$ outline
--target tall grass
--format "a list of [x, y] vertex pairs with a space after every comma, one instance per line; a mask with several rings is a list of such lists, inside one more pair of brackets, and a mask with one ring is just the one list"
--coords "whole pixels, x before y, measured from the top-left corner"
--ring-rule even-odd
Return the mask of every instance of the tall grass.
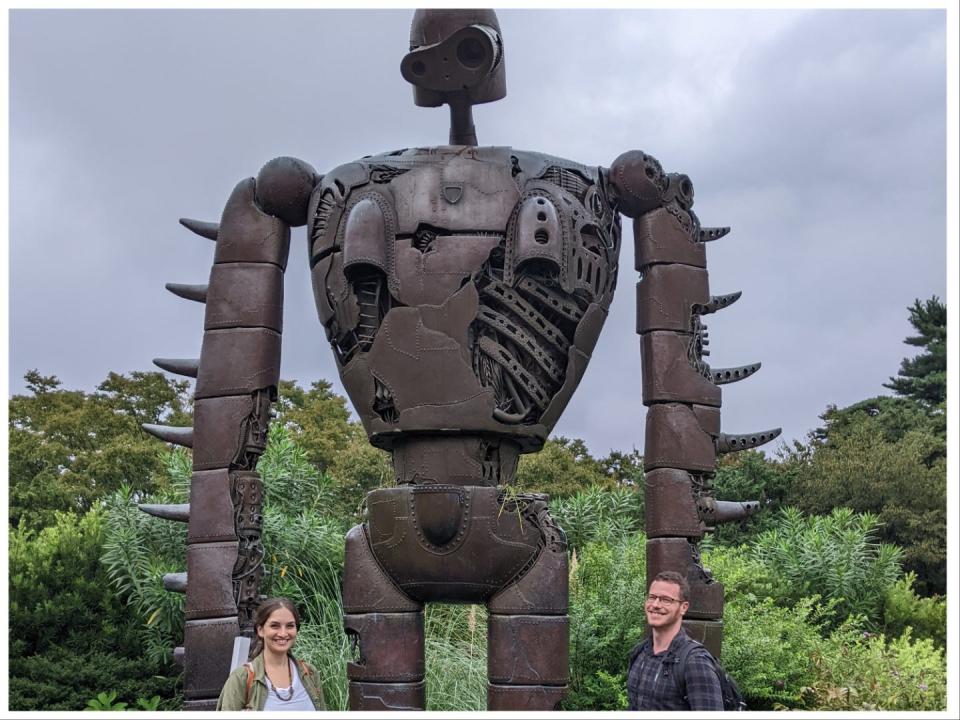
[[303, 621], [296, 643], [295, 654], [311, 663], [316, 668], [322, 684], [327, 710], [346, 710], [348, 697], [345, 671], [347, 662], [352, 658], [350, 643], [343, 629], [343, 610], [339, 585], [339, 569], [327, 567], [317, 570], [309, 568], [304, 569], [303, 575], [289, 581], [284, 578], [275, 585], [275, 594], [289, 596], [302, 611]]
[[486, 697], [487, 613], [484, 607], [475, 605], [432, 604], [427, 606], [425, 613], [425, 632], [427, 699], [427, 711], [478, 711], [486, 709]]

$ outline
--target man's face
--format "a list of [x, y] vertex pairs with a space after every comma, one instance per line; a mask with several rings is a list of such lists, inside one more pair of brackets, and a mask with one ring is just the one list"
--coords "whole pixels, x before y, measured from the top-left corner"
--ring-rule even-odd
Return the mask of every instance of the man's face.
[[[654, 581], [650, 587], [645, 605], [646, 618], [648, 627], [660, 629], [669, 627], [676, 623], [680, 623], [689, 605], [686, 601], [680, 602], [680, 588], [677, 584], [661, 581]], [[656, 596], [656, 600], [649, 600], [650, 596]]]

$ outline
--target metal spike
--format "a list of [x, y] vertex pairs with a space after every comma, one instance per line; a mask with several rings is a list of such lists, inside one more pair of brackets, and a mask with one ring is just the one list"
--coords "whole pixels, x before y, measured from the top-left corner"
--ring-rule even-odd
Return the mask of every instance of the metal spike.
[[709, 302], [704, 305], [696, 305], [696, 311], [701, 315], [710, 314], [727, 307], [737, 301], [742, 295], [742, 291], [738, 291], [730, 294], [716, 296], [712, 296]]
[[214, 241], [218, 240], [219, 224], [217, 223], [203, 221], [187, 218], [180, 218], [179, 223], [196, 234]]
[[716, 441], [717, 452], [721, 454], [725, 453], [734, 452], [757, 447], [771, 441], [780, 435], [782, 431], [781, 427], [765, 431], [758, 433], [735, 435], [724, 433], [720, 433]]
[[193, 427], [181, 427], [152, 424], [141, 424], [142, 429], [148, 433], [160, 439], [170, 443], [192, 448], [193, 444]]
[[205, 303], [207, 297], [208, 285], [189, 285], [183, 284], [167, 283], [165, 286], [167, 290], [176, 295], [185, 299], [192, 300], [198, 302]]
[[181, 522], [188, 522], [189, 518], [190, 504], [138, 504], [138, 508], [142, 511], [152, 516], [164, 519]]
[[174, 359], [166, 358], [154, 358], [153, 363], [162, 369], [172, 373], [188, 377], [196, 378], [198, 374], [199, 364], [199, 358]]
[[187, 572], [180, 572], [178, 573], [167, 573], [163, 575], [162, 582], [165, 590], [173, 592], [186, 593], [187, 589]]
[[731, 231], [731, 227], [707, 227], [705, 228], [701, 227], [699, 234], [699, 240], [701, 243], [716, 240], [725, 236]]
[[747, 378], [751, 376], [761, 368], [761, 362], [756, 364], [727, 368], [712, 368], [711, 373], [714, 384], [721, 385], [733, 383]]

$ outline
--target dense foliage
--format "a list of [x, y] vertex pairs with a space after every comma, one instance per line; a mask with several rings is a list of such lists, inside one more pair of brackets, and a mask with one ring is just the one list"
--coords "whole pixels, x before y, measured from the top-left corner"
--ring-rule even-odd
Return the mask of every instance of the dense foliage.
[[160, 709], [170, 709], [177, 696], [179, 671], [145, 657], [138, 630], [141, 622], [113, 591], [98, 558], [104, 538], [104, 513], [96, 509], [81, 516], [71, 513], [57, 513], [52, 524], [40, 530], [32, 530], [23, 525], [9, 532], [9, 582], [10, 664], [9, 705], [11, 710], [81, 710], [92, 695], [114, 690], [131, 702], [156, 695], [167, 699]]
[[944, 418], [911, 400], [885, 397], [865, 401], [844, 409], [831, 408], [822, 416], [826, 425], [813, 434], [809, 444], [789, 453], [785, 461], [794, 477], [785, 499], [810, 514], [825, 514], [837, 506], [875, 514], [879, 522], [878, 538], [903, 548], [905, 567], [916, 574], [918, 587], [925, 593], [944, 593], [946, 588], [946, 436]]
[[[773, 458], [753, 450], [722, 458], [714, 483], [717, 499], [760, 499], [764, 511], [739, 526], [721, 526], [703, 540], [703, 562], [725, 586], [723, 659], [753, 709], [860, 710], [943, 710], [946, 702], [946, 540], [945, 307], [935, 297], [908, 309], [917, 334], [906, 341], [922, 351], [904, 362], [889, 387], [898, 394], [825, 409], [823, 425]], [[190, 424], [188, 386], [157, 373], [112, 374], [92, 393], [63, 389], [57, 378], [32, 371], [26, 376], [28, 393], [10, 399], [10, 705], [13, 710], [178, 709], [180, 669], [171, 662], [170, 649], [183, 641], [183, 596], [163, 590], [162, 574], [184, 570], [185, 526], [144, 515], [135, 506], [143, 502], [187, 502], [191, 470], [190, 452], [170, 448], [140, 431], [139, 422]], [[371, 447], [341, 398], [322, 380], [305, 389], [284, 380], [266, 452], [259, 465], [265, 488], [263, 544], [267, 550], [263, 593], [291, 596], [304, 615], [297, 651], [319, 668], [329, 709], [347, 708], [345, 665], [355, 654], [342, 628], [340, 589], [344, 533], [361, 518], [366, 491], [393, 482], [388, 454]], [[643, 458], [635, 451], [594, 458], [580, 439], [549, 439], [542, 453], [522, 457], [517, 474], [517, 491], [546, 493], [570, 546], [570, 691], [563, 708], [588, 711], [625, 709], [625, 658], [644, 632], [645, 537], [643, 533]], [[484, 710], [486, 679], [486, 613], [482, 607], [431, 604], [426, 610], [428, 710]]]
[[123, 484], [140, 491], [152, 491], [152, 478], [162, 465], [157, 451], [161, 444], [141, 431], [139, 423], [189, 424], [187, 383], [167, 380], [160, 372], [134, 372], [128, 376], [111, 373], [94, 393], [64, 390], [56, 376], [43, 376], [34, 370], [25, 375], [29, 395], [15, 395], [9, 402], [9, 487], [10, 523], [38, 528], [53, 524], [56, 511], [82, 513], [96, 506], [98, 502]]

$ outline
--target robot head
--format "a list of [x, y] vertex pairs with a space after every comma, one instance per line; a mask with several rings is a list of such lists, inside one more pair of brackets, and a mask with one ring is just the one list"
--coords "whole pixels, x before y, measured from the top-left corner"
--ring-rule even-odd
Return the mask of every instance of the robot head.
[[436, 107], [449, 102], [453, 96], [472, 105], [499, 100], [506, 95], [506, 87], [502, 40], [496, 15], [493, 10], [447, 9], [422, 9], [415, 12], [411, 27], [410, 51], [401, 62], [401, 72], [404, 78], [414, 86], [414, 99], [417, 106]]

